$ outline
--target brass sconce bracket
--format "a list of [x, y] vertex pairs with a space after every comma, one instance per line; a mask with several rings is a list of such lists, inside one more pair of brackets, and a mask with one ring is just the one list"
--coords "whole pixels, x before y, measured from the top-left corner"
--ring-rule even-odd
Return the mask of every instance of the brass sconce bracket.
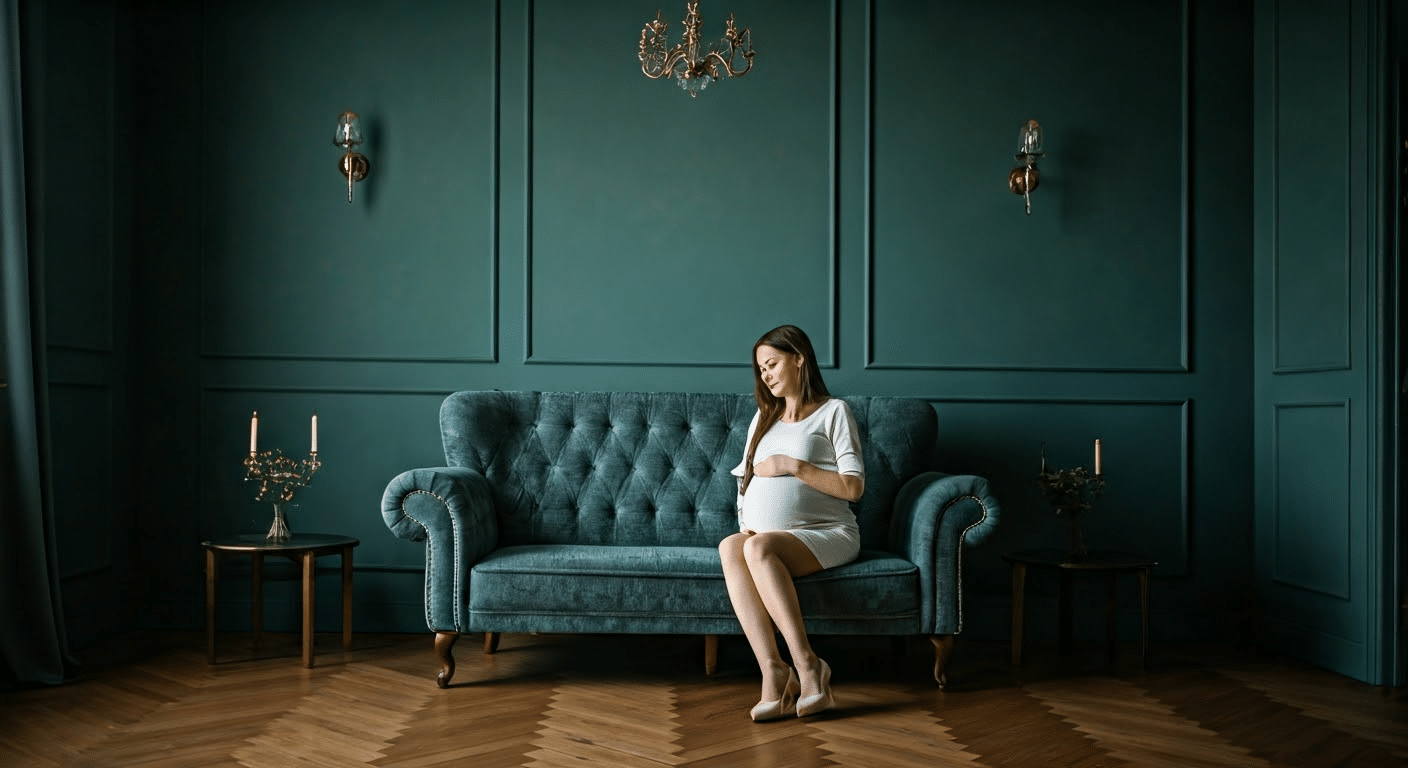
[[348, 202], [352, 203], [354, 182], [362, 181], [367, 175], [369, 171], [369, 160], [360, 153], [349, 150], [339, 159], [338, 169], [348, 181]]
[[1018, 161], [1024, 161], [1023, 165], [1013, 169], [1009, 174], [1008, 182], [1010, 190], [1015, 194], [1022, 195], [1025, 199], [1026, 213], [1030, 216], [1031, 210], [1030, 193], [1038, 187], [1040, 174], [1033, 159], [1025, 159], [1018, 155]]
[[1020, 132], [1020, 149], [1014, 158], [1021, 164], [1010, 172], [1008, 178], [1009, 188], [1013, 193], [1024, 196], [1026, 214], [1031, 215], [1031, 192], [1038, 187], [1040, 176], [1036, 163], [1045, 153], [1042, 148], [1042, 129], [1037, 120], [1027, 120]]
[[368, 158], [352, 149], [363, 142], [359, 116], [356, 112], [346, 111], [339, 115], [333, 143], [345, 151], [339, 162], [338, 169], [347, 180], [348, 200], [349, 205], [353, 200], [353, 191], [354, 183], [365, 179], [369, 172], [370, 166]]

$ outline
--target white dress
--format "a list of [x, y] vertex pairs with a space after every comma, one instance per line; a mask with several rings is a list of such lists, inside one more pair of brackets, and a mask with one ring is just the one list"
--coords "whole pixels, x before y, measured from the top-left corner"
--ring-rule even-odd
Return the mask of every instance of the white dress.
[[[754, 474], [746, 493], [739, 498], [739, 529], [758, 532], [784, 530], [796, 535], [812, 552], [825, 569], [852, 561], [858, 555], [860, 543], [858, 526], [848, 502], [815, 489], [793, 476], [763, 477]], [[773, 455], [786, 455], [809, 463], [821, 469], [864, 477], [864, 467], [854, 418], [844, 400], [830, 398], [800, 422], [774, 424], [759, 442], [754, 457], [754, 465]], [[746, 445], [750, 444], [760, 417], [756, 413], [749, 428]], [[746, 457], [731, 473], [741, 479], [745, 471]]]

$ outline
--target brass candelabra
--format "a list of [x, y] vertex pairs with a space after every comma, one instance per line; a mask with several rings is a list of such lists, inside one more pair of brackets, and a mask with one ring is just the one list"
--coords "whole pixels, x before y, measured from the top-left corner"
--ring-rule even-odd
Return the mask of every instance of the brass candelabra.
[[274, 507], [274, 519], [266, 538], [271, 542], [287, 542], [291, 536], [282, 504], [292, 501], [297, 489], [307, 486], [321, 465], [316, 450], [310, 452], [307, 459], [296, 459], [284, 456], [280, 449], [259, 452], [251, 451], [243, 461], [246, 471], [245, 481], [258, 481], [260, 485], [255, 499], [260, 502], [271, 501]]

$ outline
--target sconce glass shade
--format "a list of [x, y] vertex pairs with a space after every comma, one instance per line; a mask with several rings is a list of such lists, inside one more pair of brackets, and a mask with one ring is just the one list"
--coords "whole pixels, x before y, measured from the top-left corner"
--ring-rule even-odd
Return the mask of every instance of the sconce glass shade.
[[1019, 135], [1019, 153], [1023, 155], [1042, 155], [1043, 136], [1041, 127], [1038, 121], [1031, 119], [1023, 125]]
[[334, 137], [334, 145], [345, 148], [361, 144], [363, 140], [359, 115], [355, 112], [347, 111], [340, 114], [338, 118], [336, 131]]

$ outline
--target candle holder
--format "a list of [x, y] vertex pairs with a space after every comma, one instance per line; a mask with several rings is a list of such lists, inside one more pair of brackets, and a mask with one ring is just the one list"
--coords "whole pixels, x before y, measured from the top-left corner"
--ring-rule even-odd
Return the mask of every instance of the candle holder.
[[272, 501], [274, 508], [274, 519], [266, 538], [270, 542], [278, 543], [288, 541], [291, 536], [283, 509], [283, 504], [291, 501], [297, 489], [307, 486], [321, 465], [317, 452], [311, 451], [307, 459], [294, 459], [283, 455], [281, 450], [276, 449], [272, 451], [250, 452], [243, 462], [246, 469], [245, 481], [257, 480], [260, 484], [256, 497], [257, 502]]
[[1068, 526], [1068, 557], [1071, 562], [1082, 561], [1087, 553], [1081, 522], [1082, 515], [1093, 508], [1093, 503], [1102, 496], [1107, 481], [1102, 474], [1093, 474], [1083, 466], [1072, 469], [1046, 470], [1043, 457], [1042, 469], [1037, 478], [1041, 493], [1053, 507], [1057, 515], [1066, 519]]

